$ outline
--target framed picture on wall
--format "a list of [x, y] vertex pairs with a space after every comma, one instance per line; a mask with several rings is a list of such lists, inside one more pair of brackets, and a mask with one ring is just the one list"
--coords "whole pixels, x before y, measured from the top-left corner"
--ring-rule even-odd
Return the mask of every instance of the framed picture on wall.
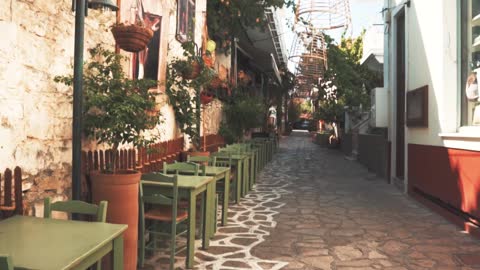
[[195, 14], [195, 0], [177, 0], [177, 22], [176, 37], [179, 42], [183, 43], [192, 40], [194, 36], [194, 30], [195, 24], [194, 26]]
[[428, 85], [426, 85], [421, 87], [407, 92], [407, 104], [406, 119], [406, 123], [408, 127], [428, 127]]

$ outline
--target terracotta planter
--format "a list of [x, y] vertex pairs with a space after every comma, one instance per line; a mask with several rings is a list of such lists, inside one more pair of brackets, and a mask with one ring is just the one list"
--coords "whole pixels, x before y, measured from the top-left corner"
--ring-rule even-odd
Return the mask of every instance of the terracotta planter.
[[102, 200], [108, 201], [107, 218], [107, 222], [118, 224], [127, 224], [128, 228], [124, 234], [124, 270], [135, 270], [137, 265], [137, 248], [139, 208], [138, 203], [139, 182], [141, 177], [141, 172], [121, 170], [115, 174], [103, 174], [97, 171], [90, 174], [92, 189], [93, 202], [98, 204]]
[[111, 28], [115, 40], [118, 46], [122, 49], [129, 52], [138, 52], [144, 50], [149, 42], [153, 36], [153, 32], [151, 29], [135, 25], [118, 25]]

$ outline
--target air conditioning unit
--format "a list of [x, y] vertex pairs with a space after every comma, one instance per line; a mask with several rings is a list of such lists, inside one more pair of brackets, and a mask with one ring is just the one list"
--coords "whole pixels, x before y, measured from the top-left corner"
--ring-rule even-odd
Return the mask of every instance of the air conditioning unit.
[[388, 127], [388, 114], [389, 116], [388, 107], [388, 90], [384, 88], [374, 88], [371, 92], [371, 99], [370, 122], [370, 126], [375, 127]]

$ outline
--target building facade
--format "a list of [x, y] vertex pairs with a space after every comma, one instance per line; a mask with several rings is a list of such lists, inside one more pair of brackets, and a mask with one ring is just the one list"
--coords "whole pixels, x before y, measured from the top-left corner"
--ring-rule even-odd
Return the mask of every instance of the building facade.
[[478, 90], [476, 95], [471, 93], [477, 82], [472, 80], [472, 88], [467, 92], [467, 79], [479, 65], [477, 38], [480, 33], [479, 22], [480, 0], [444, 0], [433, 2], [426, 0], [385, 0], [383, 13], [385, 24], [385, 45], [384, 84], [389, 92], [389, 104], [390, 180], [418, 199], [470, 231], [477, 232], [480, 219], [480, 128], [478, 124]]

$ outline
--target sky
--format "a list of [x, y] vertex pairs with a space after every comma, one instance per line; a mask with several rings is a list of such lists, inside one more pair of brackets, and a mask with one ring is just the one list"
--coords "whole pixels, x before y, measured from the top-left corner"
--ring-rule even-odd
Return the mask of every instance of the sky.
[[[366, 29], [374, 23], [381, 23], [382, 21], [381, 11], [383, 6], [383, 0], [350, 0], [350, 5], [352, 21], [352, 29], [347, 32], [352, 34], [352, 37], [357, 37], [361, 32], [364, 28]], [[294, 40], [294, 37], [292, 33], [285, 33], [285, 42], [287, 50], [290, 51]], [[334, 38], [339, 43], [341, 35], [343, 33], [343, 29], [328, 31], [327, 34]], [[286, 25], [284, 29], [289, 29], [293, 20], [293, 14], [290, 16], [292, 17], [285, 20]]]

